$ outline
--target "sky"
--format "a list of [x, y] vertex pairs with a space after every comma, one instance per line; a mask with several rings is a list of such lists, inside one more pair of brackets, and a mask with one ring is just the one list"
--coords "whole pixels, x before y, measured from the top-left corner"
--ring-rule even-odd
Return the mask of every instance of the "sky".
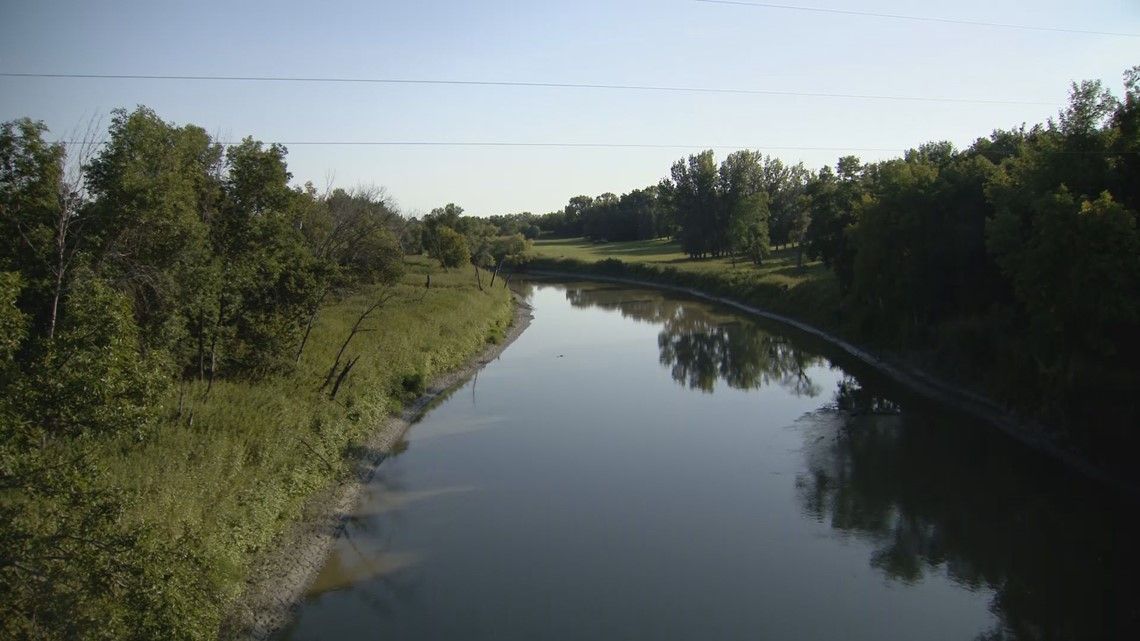
[[[26, 116], [46, 122], [54, 139], [67, 139], [95, 116], [106, 123], [113, 108], [147, 105], [168, 121], [197, 124], [224, 140], [455, 142], [593, 143], [671, 146], [660, 148], [292, 145], [287, 159], [296, 184], [384, 187], [407, 215], [419, 215], [451, 201], [478, 215], [559, 210], [572, 195], [624, 192], [659, 182], [676, 159], [712, 146], [720, 157], [742, 146], [817, 168], [849, 153], [876, 161], [931, 140], [948, 140], [961, 147], [995, 129], [1042, 122], [1063, 107], [1071, 81], [1098, 78], [1119, 95], [1123, 70], [1140, 63], [1140, 37], [1037, 31], [680, 0], [457, 1], [425, 0], [350, 2], [6, 0], [0, 6], [0, 73], [336, 77], [670, 86], [1006, 101], [1034, 104], [1002, 104], [631, 90], [450, 85], [27, 78], [0, 77], [0, 121]], [[796, 6], [1122, 33], [1140, 34], [1140, 0], [960, 0], [954, 3], [895, 0], [786, 0]]]

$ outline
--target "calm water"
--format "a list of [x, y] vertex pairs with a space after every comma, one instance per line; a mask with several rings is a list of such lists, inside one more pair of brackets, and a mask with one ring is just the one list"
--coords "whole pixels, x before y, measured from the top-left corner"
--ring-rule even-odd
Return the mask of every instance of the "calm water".
[[1140, 616], [1135, 502], [1074, 477], [990, 429], [905, 396], [814, 342], [717, 307], [649, 290], [585, 283], [527, 285], [536, 319], [515, 345], [413, 427], [399, 455], [384, 462], [286, 638], [297, 640], [366, 639], [686, 639], [1133, 639]]

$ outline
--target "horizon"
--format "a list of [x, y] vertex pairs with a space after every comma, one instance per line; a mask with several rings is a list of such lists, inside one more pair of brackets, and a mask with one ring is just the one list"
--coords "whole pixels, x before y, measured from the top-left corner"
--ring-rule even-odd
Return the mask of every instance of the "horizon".
[[[383, 186], [407, 217], [424, 214], [451, 201], [478, 216], [559, 210], [571, 196], [620, 193], [658, 183], [676, 159], [704, 149], [748, 148], [816, 170], [851, 152], [867, 162], [889, 158], [927, 142], [947, 140], [960, 149], [993, 131], [1046, 122], [1065, 106], [1071, 82], [1098, 80], [1119, 97], [1122, 73], [1136, 62], [1130, 34], [1076, 33], [835, 13], [855, 9], [834, 1], [793, 9], [687, 0], [518, 7], [504, 1], [474, 6], [443, 0], [412, 5], [344, 5], [353, 22], [305, 20], [301, 3], [169, 7], [104, 2], [14, 6], [1, 30], [0, 73], [387, 79], [387, 83], [99, 78], [0, 78], [0, 118], [44, 120], [58, 140], [98, 115], [106, 125], [111, 109], [147, 105], [165, 120], [201, 126], [222, 140], [378, 142], [416, 144], [288, 145], [293, 183]], [[886, 1], [861, 3], [858, 11], [1042, 27], [1140, 33], [1140, 7], [1105, 1], [1077, 8], [1063, 3], [961, 3], [951, 11]], [[723, 89], [783, 93], [759, 95], [715, 91]], [[371, 25], [385, 25], [377, 39]]]

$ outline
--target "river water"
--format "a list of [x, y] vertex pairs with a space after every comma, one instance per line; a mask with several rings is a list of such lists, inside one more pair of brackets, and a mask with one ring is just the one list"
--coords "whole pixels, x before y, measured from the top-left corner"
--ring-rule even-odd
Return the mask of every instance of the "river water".
[[1136, 501], [1080, 478], [985, 426], [911, 397], [815, 341], [717, 306], [649, 289], [571, 282], [522, 284], [534, 308], [534, 323], [504, 354], [427, 414], [377, 473], [286, 637], [292, 640], [375, 639], [623, 639], [627, 640], [706, 639], [1133, 639], [1139, 621]]

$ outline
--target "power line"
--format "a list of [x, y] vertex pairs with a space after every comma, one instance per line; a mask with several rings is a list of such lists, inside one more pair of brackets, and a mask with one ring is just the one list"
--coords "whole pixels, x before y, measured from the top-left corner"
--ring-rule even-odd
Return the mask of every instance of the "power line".
[[[276, 144], [286, 146], [366, 146], [447, 147], [513, 147], [546, 148], [606, 148], [629, 149], [710, 149], [733, 150], [758, 149], [774, 151], [845, 151], [868, 152], [904, 152], [905, 148], [793, 146], [735, 145], [698, 145], [676, 144], [540, 142], [483, 141], [322, 141], [306, 140], [308, 141], [257, 141], [269, 145]], [[92, 143], [80, 140], [62, 140], [57, 143], [67, 145], [84, 145]], [[243, 143], [232, 141], [215, 141], [221, 146], [235, 146]]]
[[[697, 149], [779, 151], [818, 151], [880, 153], [884, 152], [903, 153], [916, 148], [910, 147], [775, 146], [759, 145], [716, 145], [624, 143], [526, 142], [504, 141], [414, 141], [410, 140], [374, 141], [318, 141], [314, 140], [292, 141], [256, 141], [264, 145], [303, 146], [409, 147], [489, 147], [514, 148], [651, 149], [671, 149], [692, 150]], [[1124, 151], [1076, 151], [1056, 150], [1045, 153], [1061, 155], [1098, 155], [1113, 156], [1134, 155], [1140, 152]], [[93, 142], [80, 140], [61, 140], [55, 142], [64, 145], [106, 145], [107, 141]], [[244, 144], [238, 141], [212, 141], [219, 145], [228, 147]]]
[[259, 76], [196, 75], [120, 74], [43, 73], [0, 72], [0, 77], [19, 78], [190, 81], [263, 82], [384, 84], [397, 85], [477, 86], [617, 90], [693, 93], [757, 95], [895, 101], [937, 103], [1055, 106], [1053, 102], [995, 99], [938, 97], [779, 90], [758, 89], [645, 85], [544, 82], [390, 78]]
[[692, 0], [696, 2], [708, 4], [733, 5], [782, 10], [845, 15], [950, 24], [1037, 31], [1125, 37], [1140, 37], [1140, 34], [1130, 33], [1087, 30], [1058, 27], [1038, 26], [932, 17], [827, 8], [801, 6], [738, 0]]

